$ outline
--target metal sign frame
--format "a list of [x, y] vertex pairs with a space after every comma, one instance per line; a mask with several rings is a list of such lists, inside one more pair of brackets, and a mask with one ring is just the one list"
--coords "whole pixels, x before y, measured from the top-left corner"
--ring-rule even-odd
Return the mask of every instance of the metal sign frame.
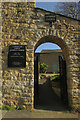
[[26, 67], [26, 46], [24, 45], [11, 45], [9, 46], [8, 55], [8, 67], [11, 68], [12, 67], [13, 68], [18, 67], [22, 67], [20, 68]]
[[45, 14], [45, 22], [55, 22], [56, 20], [56, 15], [54, 14]]

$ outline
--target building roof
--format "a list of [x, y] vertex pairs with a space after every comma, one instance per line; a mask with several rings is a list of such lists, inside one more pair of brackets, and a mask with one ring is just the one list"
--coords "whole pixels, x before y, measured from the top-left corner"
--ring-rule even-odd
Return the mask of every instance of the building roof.
[[56, 13], [52, 11], [47, 10], [40, 8], [36, 7], [35, 10], [42, 10], [44, 12], [54, 13], [54, 14], [65, 17], [71, 19], [76, 20], [74, 21], [79, 21], [80, 23], [80, 20], [75, 18], [73, 18], [69, 16], [64, 15], [57, 13]]
[[41, 53], [49, 53], [58, 52], [62, 52], [62, 50], [61, 49], [58, 49], [54, 50], [42, 50]]

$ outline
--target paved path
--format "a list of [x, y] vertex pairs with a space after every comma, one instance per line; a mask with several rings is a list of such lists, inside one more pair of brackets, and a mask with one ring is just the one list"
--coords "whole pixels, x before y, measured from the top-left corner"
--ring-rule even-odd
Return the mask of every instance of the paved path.
[[51, 88], [49, 83], [49, 79], [42, 79], [40, 80], [39, 89], [39, 99], [38, 101], [37, 99], [38, 103], [35, 108], [38, 109], [50, 110], [53, 111], [51, 110], [56, 111], [67, 111], [66, 107], [62, 104], [61, 100], [57, 95]]
[[[3, 118], [74, 118], [78, 118], [78, 116], [79, 115], [65, 112], [58, 112], [43, 110], [35, 110], [34, 108], [34, 110], [30, 112], [25, 110], [9, 111], [3, 111]], [[3, 119], [5, 120], [7, 119]], [[10, 120], [12, 119], [8, 119]], [[65, 119], [61, 119], [63, 120]], [[69, 119], [71, 120], [73, 119], [71, 119]], [[75, 120], [77, 119], [74, 119]]]
[[[53, 95], [53, 92], [50, 87], [49, 85], [49, 81], [43, 80], [43, 83], [45, 84], [41, 85], [40, 86], [40, 92], [39, 90], [40, 94], [40, 100], [38, 102], [40, 103], [35, 107], [37, 108], [32, 110], [34, 111], [19, 110], [15, 111], [2, 111], [3, 114], [2, 115], [4, 119], [1, 119], [4, 120], [8, 120], [10, 118], [9, 120], [10, 120], [14, 120], [11, 118], [29, 118], [27, 119], [32, 118], [53, 118], [55, 119], [53, 120], [57, 120], [54, 118], [59, 118], [57, 119], [60, 120], [64, 120], [66, 119], [61, 119], [63, 118], [67, 118], [66, 120], [77, 120], [76, 118], [78, 118], [78, 114], [74, 114], [70, 113], [67, 111], [66, 112], [66, 108], [62, 105], [60, 100], [56, 94], [54, 93]], [[25, 119], [20, 119], [23, 120]], [[4, 118], [7, 118], [7, 119], [6, 119]]]

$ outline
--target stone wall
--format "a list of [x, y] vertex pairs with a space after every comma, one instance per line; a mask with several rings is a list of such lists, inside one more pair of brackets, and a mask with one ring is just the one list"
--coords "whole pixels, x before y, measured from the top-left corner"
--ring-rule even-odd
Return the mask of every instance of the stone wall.
[[[47, 72], [51, 73], [49, 72], [54, 73], [59, 73], [59, 56], [63, 53], [59, 52], [55, 52], [51, 53], [45, 53], [47, 54], [44, 53], [40, 54], [40, 63], [44, 63], [48, 65], [48, 69]], [[55, 66], [54, 67], [54, 65], [55, 65]]]
[[[72, 19], [69, 18], [64, 16], [56, 15], [56, 19], [57, 19], [55, 23], [53, 23], [52, 28], [49, 27], [49, 23], [44, 22], [44, 15], [50, 12], [47, 12], [41, 9], [36, 9], [37, 11], [37, 17], [41, 16], [40, 17], [40, 21], [39, 21], [37, 26], [37, 30], [36, 34], [37, 34], [39, 38], [38, 38], [36, 43], [35, 45], [35, 49], [42, 43], [46, 42], [50, 42], [55, 43], [61, 47], [63, 54], [67, 64], [67, 76], [68, 92], [68, 97], [70, 106], [74, 109], [79, 109], [79, 102], [80, 104], [79, 95], [79, 65], [80, 61], [79, 60], [80, 53], [79, 44], [80, 46], [79, 39], [80, 23], [79, 21]], [[43, 24], [43, 25], [41, 24], [42, 22]]]
[[[43, 52], [39, 53], [35, 53], [36, 58], [38, 55], [39, 61], [40, 59], [40, 64], [44, 63], [48, 65], [48, 68], [47, 73], [59, 73], [59, 56], [63, 54], [62, 53], [61, 51], [59, 52], [56, 51], [56, 53], [53, 49], [53, 52], [49, 51], [48, 53], [47, 50], [45, 54], [45, 52], [41, 53]], [[55, 63], [56, 66], [54, 66]], [[52, 68], [55, 67], [57, 68]]]
[[[3, 103], [5, 104], [12, 105], [16, 108], [18, 106], [22, 107], [20, 108], [25, 108], [25, 105], [27, 109], [31, 109], [32, 107], [32, 92], [33, 68], [32, 67], [34, 63], [33, 63], [31, 58], [33, 57], [32, 51], [31, 49], [27, 47], [28, 42], [31, 40], [32, 40], [32, 32], [28, 30], [28, 29], [34, 25], [31, 19], [31, 17], [34, 13], [33, 14], [34, 3], [27, 3], [21, 2], [23, 3], [2, 3], [2, 24], [3, 28], [2, 29], [2, 50], [3, 48], [2, 55], [3, 60], [2, 63], [3, 64], [2, 67], [3, 77], [2, 82], [3, 80], [3, 86], [2, 90], [3, 94]], [[8, 63], [7, 65], [8, 57], [8, 49], [9, 45], [26, 45], [26, 64], [26, 68], [8, 68]]]
[[[0, 5], [0, 109], [2, 105], [2, 94], [1, 90], [2, 84], [2, 71], [1, 73], [2, 67], [2, 44], [1, 37], [2, 39], [1, 31], [2, 33], [1, 29], [2, 31], [2, 27], [1, 14], [1, 2]], [[0, 119], [2, 117], [1, 110], [0, 111]]]
[[[75, 109], [79, 109], [80, 104], [78, 103], [80, 102], [79, 97], [79, 70], [80, 65], [79, 56], [80, 55], [79, 48], [79, 43], [80, 21], [72, 19], [68, 17], [57, 14], [56, 15], [56, 22], [53, 23], [52, 28], [50, 28], [49, 23], [45, 21], [45, 14], [52, 13], [45, 10], [39, 9], [38, 8], [34, 9], [35, 3], [24, 3], [26, 2], [18, 3], [9, 3], [5, 2], [7, 3], [2, 3], [2, 76], [3, 74], [2, 82], [3, 102], [5, 104], [12, 105], [16, 108], [18, 105], [22, 108], [30, 109], [34, 108], [34, 52], [37, 47], [42, 43], [47, 42], [51, 42], [56, 44], [60, 47], [61, 47], [63, 54], [67, 63], [67, 75], [68, 93], [69, 103], [71, 107]], [[8, 68], [7, 64], [8, 56], [8, 49], [9, 45], [26, 45], [26, 68]]]

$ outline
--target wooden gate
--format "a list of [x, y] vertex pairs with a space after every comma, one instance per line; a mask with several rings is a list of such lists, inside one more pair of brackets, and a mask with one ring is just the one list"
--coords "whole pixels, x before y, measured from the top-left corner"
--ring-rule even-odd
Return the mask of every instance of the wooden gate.
[[59, 56], [59, 64], [60, 78], [60, 83], [61, 95], [61, 99], [63, 103], [67, 106], [68, 106], [68, 98], [67, 85], [67, 77], [66, 66], [66, 62], [62, 56]]
[[34, 108], [36, 104], [37, 106], [38, 102], [39, 90], [39, 86], [38, 81], [39, 77], [38, 64], [38, 56], [34, 56]]

